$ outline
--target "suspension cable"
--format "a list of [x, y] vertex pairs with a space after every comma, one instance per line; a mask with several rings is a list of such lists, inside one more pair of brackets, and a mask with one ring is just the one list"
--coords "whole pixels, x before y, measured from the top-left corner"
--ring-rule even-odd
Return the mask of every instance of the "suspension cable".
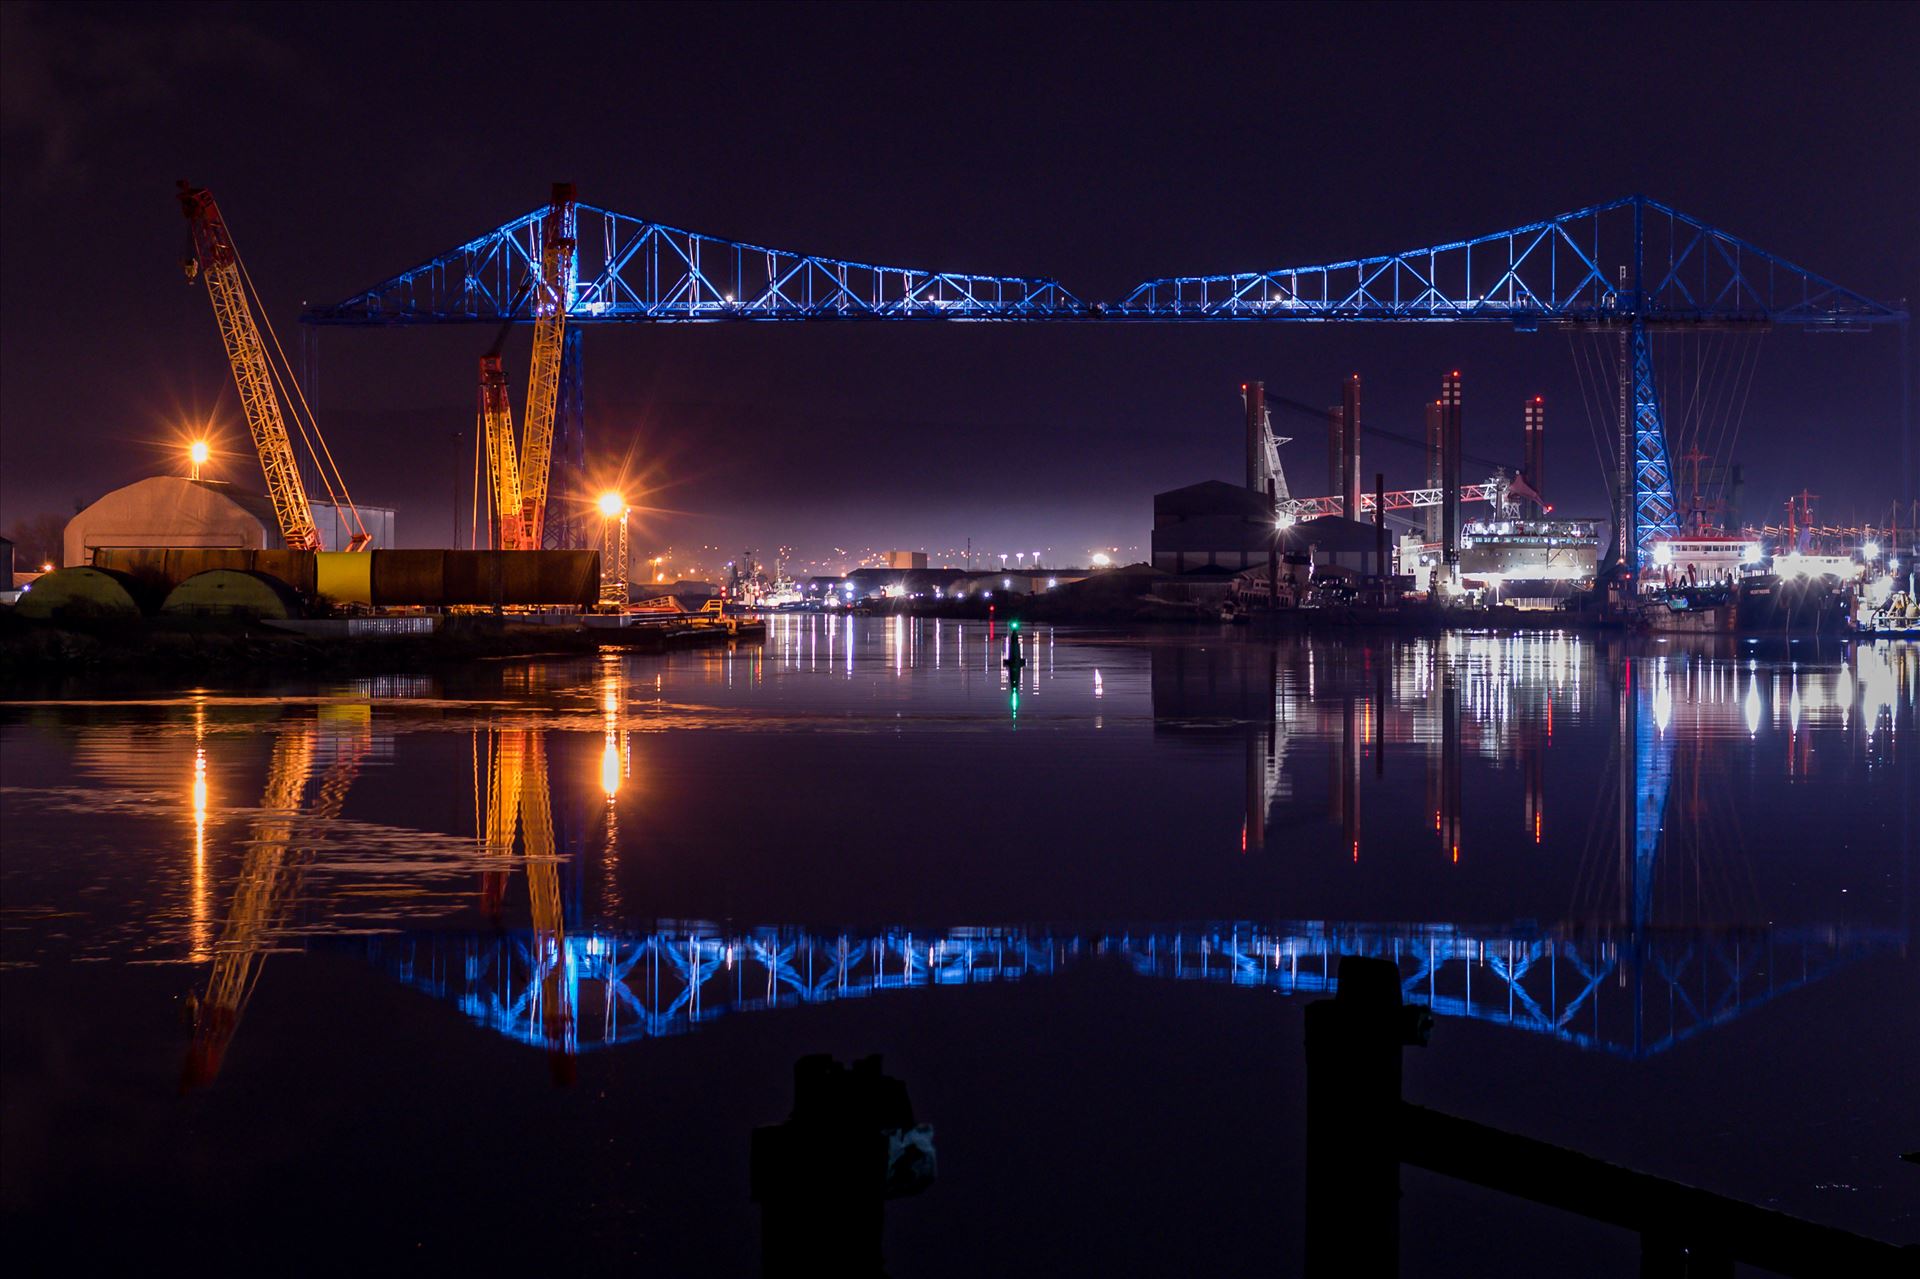
[[[282, 363], [288, 370], [286, 378], [291, 385], [292, 395], [312, 426], [313, 437], [318, 443], [324, 462], [316, 455], [316, 464], [320, 467], [322, 480], [338, 508], [343, 500], [356, 532], [364, 538], [366, 530], [317, 421], [297, 381], [292, 377], [291, 368], [266, 309], [252, 281], [243, 259], [229, 232], [228, 243], [246, 288], [253, 296], [259, 316]], [[338, 481], [338, 494], [336, 498], [333, 481]], [[330, 482], [327, 473], [330, 469], [333, 478]]]

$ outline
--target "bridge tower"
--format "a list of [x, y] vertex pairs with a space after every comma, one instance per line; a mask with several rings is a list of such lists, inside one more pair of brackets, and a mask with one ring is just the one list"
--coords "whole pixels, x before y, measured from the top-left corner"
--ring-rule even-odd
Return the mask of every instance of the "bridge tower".
[[1624, 472], [1619, 490], [1622, 561], [1636, 576], [1650, 541], [1678, 533], [1677, 511], [1663, 418], [1654, 376], [1653, 355], [1645, 316], [1652, 307], [1646, 279], [1646, 202], [1643, 196], [1633, 198], [1633, 259], [1631, 289], [1625, 295], [1632, 320], [1621, 332], [1620, 357], [1622, 414], [1620, 452]]
[[552, 458], [553, 494], [542, 536], [544, 549], [587, 549], [592, 519], [587, 511], [591, 503], [586, 466], [583, 352], [583, 333], [578, 326], [569, 326], [564, 332], [556, 413], [557, 427]]

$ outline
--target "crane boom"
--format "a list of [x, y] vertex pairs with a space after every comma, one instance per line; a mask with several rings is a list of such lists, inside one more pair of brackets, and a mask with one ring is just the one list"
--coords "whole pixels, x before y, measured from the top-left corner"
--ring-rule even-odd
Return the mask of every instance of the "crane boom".
[[189, 273], [204, 279], [230, 363], [250, 431], [262, 465], [267, 488], [285, 547], [295, 550], [321, 550], [321, 540], [298, 469], [261, 336], [247, 301], [239, 265], [230, 234], [210, 192], [182, 182], [178, 197], [189, 222], [195, 254]]
[[566, 312], [573, 290], [576, 213], [576, 190], [571, 183], [555, 183], [551, 206], [544, 222], [540, 277], [534, 292], [535, 328], [527, 413], [519, 469], [523, 515], [522, 528], [525, 549], [539, 549], [542, 544], [561, 371]]
[[310, 810], [302, 808], [316, 753], [318, 731], [312, 723], [283, 729], [274, 746], [260, 818], [256, 822], [204, 992], [191, 1000], [195, 1027], [182, 1078], [183, 1089], [210, 1084], [217, 1074], [260, 976], [266, 955], [272, 950], [296, 898], [305, 864], [342, 808], [370, 743], [364, 732], [339, 743]]
[[498, 528], [495, 546], [507, 550], [536, 549], [537, 540], [529, 547], [526, 536], [524, 504], [505, 373], [498, 354], [488, 354], [480, 359], [480, 408]]

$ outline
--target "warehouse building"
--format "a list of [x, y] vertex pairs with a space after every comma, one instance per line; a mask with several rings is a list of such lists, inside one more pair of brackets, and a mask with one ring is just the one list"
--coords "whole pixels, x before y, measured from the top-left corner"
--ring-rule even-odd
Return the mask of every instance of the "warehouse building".
[[[66, 525], [62, 564], [67, 567], [91, 565], [95, 550], [112, 547], [285, 549], [269, 498], [219, 481], [158, 475], [113, 490], [78, 512]], [[347, 510], [325, 501], [312, 501], [311, 508], [325, 550], [346, 550], [352, 522]], [[395, 547], [395, 512], [392, 508], [356, 506], [360, 522], [372, 536], [371, 546], [387, 550]]]

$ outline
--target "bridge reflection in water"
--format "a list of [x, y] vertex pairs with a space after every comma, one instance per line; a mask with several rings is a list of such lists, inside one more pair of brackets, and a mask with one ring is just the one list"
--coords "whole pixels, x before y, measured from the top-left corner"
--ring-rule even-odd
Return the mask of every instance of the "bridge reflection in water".
[[[371, 959], [409, 985], [451, 1003], [479, 1025], [528, 1045], [565, 1053], [685, 1033], [723, 1015], [808, 1006], [884, 993], [1047, 977], [1076, 962], [1116, 958], [1144, 977], [1215, 983], [1287, 994], [1332, 992], [1340, 956], [1361, 955], [1391, 959], [1401, 970], [1404, 997], [1444, 1017], [1466, 1017], [1552, 1037], [1578, 1048], [1638, 1059], [1659, 1053], [1872, 954], [1901, 952], [1905, 934], [1893, 929], [1807, 927], [1729, 930], [1467, 930], [1443, 924], [1365, 925], [1298, 923], [1264, 927], [1245, 924], [1072, 933], [996, 928], [962, 929], [931, 935], [902, 931], [820, 934], [779, 928], [728, 933], [705, 925], [671, 924], [643, 934], [596, 932], [565, 937], [556, 955], [550, 935], [430, 933], [376, 938], [366, 944]], [[570, 1011], [568, 1039], [555, 1039], [554, 999]]]
[[[1722, 742], [1757, 732], [1764, 702], [1773, 708], [1794, 773], [1808, 767], [1801, 709], [1830, 703], [1850, 744], [1842, 758], [1876, 760], [1913, 695], [1914, 653], [1861, 650], [1834, 676], [1684, 654], [1637, 657], [1559, 636], [1453, 637], [1372, 647], [1164, 646], [1152, 652], [1154, 727], [1196, 738], [1246, 736], [1244, 851], [1269, 846], [1274, 816], [1296, 805], [1288, 744], [1325, 743], [1333, 758], [1326, 819], [1341, 826], [1343, 856], [1361, 859], [1364, 774], [1384, 775], [1386, 743], [1425, 752], [1431, 835], [1447, 864], [1461, 861], [1463, 757], [1514, 761], [1523, 780], [1522, 823], [1529, 843], [1541, 842], [1554, 712], [1601, 711], [1614, 721], [1612, 762], [1588, 784], [1597, 802], [1567, 923], [1472, 926], [1441, 923], [1166, 924], [1058, 932], [1010, 927], [822, 933], [779, 927], [730, 931], [702, 923], [668, 923], [644, 933], [567, 926], [550, 887], [532, 932], [428, 933], [381, 937], [366, 944], [377, 963], [491, 1030], [559, 1054], [687, 1032], [723, 1014], [806, 1006], [886, 992], [1045, 977], [1074, 962], [1114, 958], [1145, 977], [1317, 995], [1333, 990], [1341, 956], [1385, 957], [1400, 968], [1404, 998], [1443, 1016], [1488, 1021], [1631, 1060], [1656, 1055], [1870, 955], [1907, 953], [1905, 928], [1699, 922], [1766, 918], [1742, 893], [1662, 891], [1718, 879], [1746, 850], [1723, 836], [1711, 759]], [[603, 770], [610, 798], [629, 769], [617, 695], [609, 691]], [[529, 879], [554, 870], [550, 850], [529, 848]]]

